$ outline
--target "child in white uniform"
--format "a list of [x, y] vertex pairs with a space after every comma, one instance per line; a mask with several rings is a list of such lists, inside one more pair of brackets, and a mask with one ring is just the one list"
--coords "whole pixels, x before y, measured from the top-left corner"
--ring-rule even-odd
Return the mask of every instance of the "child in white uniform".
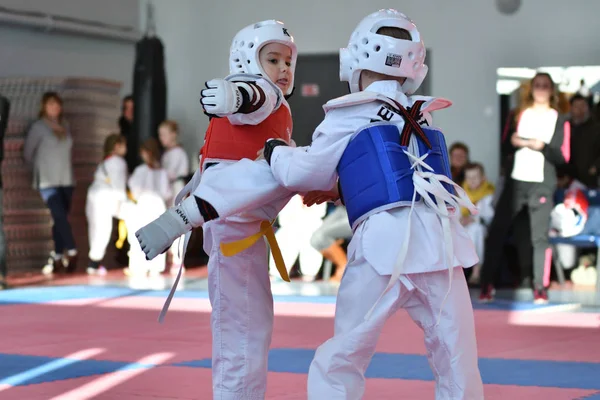
[[300, 191], [334, 188], [339, 175], [339, 186], [354, 233], [348, 252], [349, 261], [337, 297], [334, 337], [318, 348], [309, 372], [308, 399], [350, 400], [363, 398], [365, 387], [365, 372], [375, 351], [378, 339], [385, 322], [400, 308], [404, 308], [424, 333], [428, 359], [436, 380], [436, 399], [483, 399], [483, 387], [478, 366], [473, 310], [462, 267], [472, 267], [478, 260], [473, 244], [459, 221], [460, 204], [476, 211], [461, 188], [451, 182], [446, 141], [437, 128], [431, 128], [431, 111], [448, 107], [451, 103], [447, 100], [417, 96], [407, 97], [419, 87], [426, 75], [425, 50], [419, 31], [407, 17], [394, 10], [382, 10], [364, 18], [355, 29], [347, 49], [341, 50], [341, 79], [350, 82], [351, 94], [325, 104], [326, 119], [316, 128], [311, 146], [303, 149], [290, 147], [281, 141], [271, 140], [265, 145], [265, 158], [270, 163], [275, 179], [288, 188]]
[[[173, 195], [167, 204], [168, 208], [174, 206], [175, 195], [182, 191], [185, 185], [185, 179], [189, 173], [189, 162], [188, 155], [178, 141], [179, 133], [179, 127], [176, 121], [166, 120], [159, 125], [159, 139], [164, 149], [165, 149], [161, 158], [161, 165], [167, 171]], [[179, 240], [175, 241], [169, 250], [172, 258], [170, 270], [171, 274], [176, 274], [180, 267], [182, 267], [183, 247], [184, 242], [183, 237]]]
[[106, 268], [100, 265], [105, 255], [112, 231], [114, 217], [118, 217], [121, 205], [127, 199], [126, 188], [128, 171], [126, 162], [124, 158], [127, 152], [126, 138], [118, 134], [111, 134], [104, 141], [104, 159], [98, 166], [94, 174], [94, 179], [87, 192], [86, 207], [85, 211], [88, 223], [89, 261], [87, 273], [91, 275], [106, 275]]
[[[314, 233], [322, 224], [327, 208], [326, 203], [315, 205], [308, 207], [303, 203], [303, 199], [300, 195], [296, 195], [290, 201], [282, 210], [278, 216], [279, 228], [275, 235], [279, 244], [285, 265], [289, 268], [292, 268], [298, 258], [303, 280], [311, 282], [314, 281], [321, 267], [323, 260], [323, 255], [311, 246], [311, 238]], [[272, 255], [270, 261], [271, 276], [276, 274], [275, 262]]]
[[480, 262], [473, 267], [469, 282], [475, 284], [479, 282], [481, 265], [484, 255], [485, 239], [487, 235], [487, 230], [493, 219], [494, 215], [494, 209], [493, 204], [495, 192], [495, 188], [493, 184], [487, 180], [483, 166], [478, 163], [469, 163], [463, 168], [465, 178], [462, 186], [471, 201], [478, 208], [478, 215], [471, 216], [468, 209], [462, 208], [461, 224], [464, 226], [475, 246], [478, 257]]
[[167, 202], [173, 195], [167, 172], [160, 164], [160, 146], [156, 139], [150, 138], [141, 146], [140, 154], [144, 164], [136, 167], [128, 181], [131, 196], [135, 203], [129, 203], [129, 209], [123, 214], [127, 225], [128, 239], [130, 244], [129, 257], [129, 266], [124, 272], [128, 275], [147, 275], [156, 276], [165, 270], [166, 262], [166, 254], [162, 254], [152, 260], [147, 260], [145, 255], [135, 237], [135, 231], [162, 214], [166, 209]]
[[[185, 189], [176, 200], [177, 205], [136, 234], [146, 237], [142, 232], [150, 232], [149, 241], [140, 238], [142, 248], [150, 260], [165, 250], [181, 235], [208, 221], [203, 227], [205, 252], [209, 255], [208, 269], [209, 295], [212, 308], [211, 320], [213, 347], [212, 363], [213, 385], [213, 398], [221, 400], [265, 399], [268, 354], [273, 326], [273, 303], [269, 275], [269, 258], [264, 236], [273, 238], [270, 224], [293, 195], [289, 190], [283, 189], [275, 182], [267, 164], [253, 162], [267, 139], [276, 137], [290, 143], [292, 130], [292, 117], [285, 97], [292, 93], [297, 50], [292, 37], [282, 22], [267, 20], [250, 25], [240, 31], [233, 39], [230, 54], [230, 77], [208, 81], [201, 100], [205, 111], [211, 118], [201, 153], [201, 166]], [[251, 202], [237, 212], [230, 213], [228, 218], [216, 219], [216, 209], [229, 208], [254, 196], [267, 195], [256, 208]], [[242, 167], [225, 180], [220, 179], [221, 173], [238, 164]], [[226, 198], [203, 201], [199, 194], [206, 191]], [[231, 251], [222, 251], [231, 241], [235, 243]], [[289, 280], [286, 270], [278, 265], [279, 272]], [[266, 178], [266, 186], [255, 179]], [[272, 196], [273, 187], [282, 192]], [[192, 195], [182, 201], [186, 193]], [[250, 170], [243, 169], [249, 162]], [[255, 164], [259, 166], [259, 171], [254, 170]], [[169, 225], [165, 232], [164, 221]], [[172, 290], [166, 306], [173, 294]]]

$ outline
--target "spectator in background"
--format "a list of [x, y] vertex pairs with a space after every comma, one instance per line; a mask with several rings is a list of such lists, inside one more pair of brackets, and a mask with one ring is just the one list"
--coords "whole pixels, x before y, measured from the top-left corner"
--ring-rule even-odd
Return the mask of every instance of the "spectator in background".
[[160, 164], [160, 143], [154, 138], [150, 138], [143, 143], [140, 149], [140, 154], [144, 163], [138, 166], [128, 180], [132, 201], [121, 205], [126, 208], [121, 212], [127, 225], [128, 239], [130, 245], [129, 256], [129, 267], [124, 270], [125, 275], [137, 277], [147, 275], [154, 277], [163, 272], [166, 266], [166, 254], [162, 254], [152, 260], [147, 260], [145, 255], [135, 235], [136, 231], [166, 211], [166, 205], [173, 195], [167, 172]]
[[42, 97], [39, 114], [39, 119], [32, 124], [26, 136], [24, 146], [24, 157], [26, 162], [32, 166], [33, 172], [33, 187], [39, 191], [43, 200], [50, 210], [53, 221], [52, 234], [55, 248], [42, 271], [45, 275], [54, 272], [62, 272], [66, 268], [67, 272], [74, 272], [77, 262], [77, 250], [68, 216], [70, 210], [75, 181], [74, 180], [72, 161], [72, 151], [73, 141], [68, 124], [63, 117], [62, 99], [56, 92], [47, 92]]
[[[557, 170], [557, 190], [556, 206], [553, 210], [551, 216], [551, 236], [559, 236], [568, 237], [576, 235], [582, 232], [587, 221], [588, 207], [587, 200], [585, 194], [586, 187], [574, 178], [573, 169], [571, 166], [563, 166]], [[574, 245], [560, 243], [556, 245], [556, 256], [560, 262], [560, 266], [567, 270], [569, 270], [576, 266], [578, 250]], [[582, 196], [585, 200], [582, 203]]]
[[513, 148], [514, 155], [512, 168], [507, 176], [485, 244], [485, 253], [481, 279], [482, 289], [480, 301], [493, 301], [494, 290], [493, 285], [499, 269], [504, 243], [516, 216], [526, 207], [530, 216], [531, 240], [534, 250], [533, 261], [534, 301], [539, 304], [548, 302], [547, 290], [551, 263], [551, 253], [548, 240], [550, 214], [552, 210], [553, 196], [556, 185], [556, 168], [565, 164], [562, 148], [564, 135], [563, 130], [563, 122], [559, 120], [557, 108], [558, 97], [556, 87], [549, 74], [539, 73], [532, 79], [531, 89], [516, 116], [517, 128], [511, 135], [510, 142]]
[[[171, 207], [175, 205], [175, 198], [185, 186], [186, 182], [186, 178], [189, 174], [189, 160], [187, 154], [179, 142], [179, 126], [176, 121], [166, 120], [159, 125], [159, 139], [164, 151], [161, 160], [162, 167], [166, 170], [168, 175], [172, 193], [172, 197], [167, 202], [167, 207]], [[171, 254], [171, 263], [170, 270], [172, 274], [177, 274], [183, 264], [184, 236], [175, 241], [169, 250]]]
[[570, 151], [569, 164], [574, 174], [575, 178], [589, 188], [598, 188], [598, 171], [600, 168], [600, 125], [591, 117], [588, 100], [580, 94], [576, 94], [570, 99], [571, 109], [571, 114], [566, 131], [570, 129]]
[[581, 79], [580, 83], [580, 87], [578, 90], [577, 94], [587, 100], [590, 96], [590, 90], [587, 86], [584, 79]]
[[[323, 224], [323, 219], [327, 210], [327, 203], [317, 204], [310, 207], [302, 203], [303, 199], [301, 195], [296, 195], [290, 199], [287, 205], [283, 208], [278, 216], [279, 228], [275, 234], [285, 264], [288, 269], [288, 274], [298, 259], [303, 281], [308, 282], [314, 282], [323, 262], [323, 255], [311, 246], [311, 237], [316, 230]], [[271, 253], [269, 264], [270, 275], [278, 280], [277, 275], [277, 269], [273, 255]]]
[[[120, 134], [126, 138], [126, 145], [129, 150], [124, 158], [127, 164], [128, 175], [132, 173], [139, 163], [139, 156], [136, 151], [131, 151], [131, 149], [136, 149], [139, 147], [139, 143], [134, 136], [133, 128], [134, 116], [134, 101], [132, 95], [127, 95], [122, 100], [121, 115], [118, 120]], [[117, 248], [116, 261], [121, 266], [125, 266], [129, 264], [128, 251], [129, 253], [129, 242], [125, 241], [120, 248]], [[112, 226], [120, 226], [119, 223], [124, 223], [123, 221], [119, 222], [116, 218]]]
[[478, 208], [479, 215], [471, 215], [468, 209], [463, 208], [461, 211], [461, 224], [464, 226], [475, 245], [476, 251], [481, 262], [473, 268], [465, 271], [468, 275], [469, 283], [479, 283], [481, 264], [484, 258], [484, 242], [487, 235], [487, 228], [492, 221], [494, 214], [493, 202], [495, 189], [493, 184], [486, 179], [484, 168], [480, 163], [468, 163], [465, 168], [465, 180], [463, 187], [472, 203]]
[[127, 200], [126, 185], [128, 177], [126, 163], [124, 158], [127, 152], [126, 141], [125, 137], [119, 134], [111, 134], [105, 138], [103, 159], [99, 164], [94, 173], [94, 179], [87, 192], [85, 213], [88, 222], [89, 260], [87, 271], [88, 275], [106, 275], [106, 268], [101, 265], [105, 255], [110, 240], [113, 227], [113, 219], [120, 215], [121, 204]]
[[462, 185], [464, 181], [464, 167], [468, 164], [469, 160], [469, 149], [467, 145], [461, 142], [456, 142], [451, 145], [449, 151], [451, 172], [453, 181], [458, 184]]
[[345, 206], [339, 205], [331, 213], [324, 218], [323, 223], [313, 234], [311, 238], [311, 245], [322, 254], [327, 259], [335, 265], [335, 270], [334, 274], [331, 278], [331, 282], [340, 282], [344, 273], [348, 261], [347, 255], [341, 245], [344, 240], [348, 240], [352, 238], [352, 231]]
[[[118, 121], [118, 123], [121, 135], [127, 138], [127, 145], [129, 149], [134, 149], [138, 147], [137, 142], [133, 140], [134, 104], [132, 95], [128, 95], [123, 98], [122, 102], [121, 115]], [[135, 168], [138, 164], [138, 154], [134, 151], [127, 152], [126, 160], [129, 173], [132, 173]]]

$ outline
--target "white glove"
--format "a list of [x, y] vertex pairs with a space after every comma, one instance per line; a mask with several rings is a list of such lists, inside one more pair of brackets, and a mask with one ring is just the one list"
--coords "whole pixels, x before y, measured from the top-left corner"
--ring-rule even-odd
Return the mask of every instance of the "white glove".
[[201, 91], [201, 103], [204, 110], [207, 114], [220, 115], [231, 115], [238, 111], [243, 102], [242, 94], [236, 84], [222, 79], [214, 79], [205, 83], [207, 88]]
[[175, 240], [192, 229], [192, 226], [189, 219], [181, 206], [177, 206], [169, 209], [158, 218], [152, 222], [140, 229], [135, 234], [142, 249], [146, 255], [147, 260], [151, 260], [168, 250]]

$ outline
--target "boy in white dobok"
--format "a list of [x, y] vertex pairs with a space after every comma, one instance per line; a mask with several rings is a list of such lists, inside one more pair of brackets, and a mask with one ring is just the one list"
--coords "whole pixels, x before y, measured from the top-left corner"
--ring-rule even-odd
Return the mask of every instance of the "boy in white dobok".
[[425, 50], [419, 31], [407, 17], [394, 10], [383, 10], [365, 17], [353, 32], [347, 49], [341, 50], [341, 79], [350, 83], [351, 94], [328, 102], [324, 107], [326, 114], [324, 121], [316, 128], [311, 146], [307, 148], [293, 148], [280, 141], [270, 140], [265, 147], [265, 158], [270, 164], [276, 180], [290, 189], [304, 191], [332, 188], [338, 180], [341, 198], [345, 203], [353, 230], [353, 237], [348, 249], [348, 263], [337, 298], [334, 336], [318, 349], [309, 371], [308, 399], [350, 400], [363, 398], [365, 387], [365, 372], [375, 351], [378, 338], [385, 323], [398, 309], [403, 308], [424, 332], [428, 358], [436, 380], [436, 399], [483, 399], [483, 386], [478, 367], [474, 321], [471, 300], [462, 268], [475, 265], [478, 259], [472, 242], [459, 221], [461, 204], [475, 212], [475, 208], [461, 188], [451, 182], [446, 142], [439, 129], [430, 127], [432, 111], [448, 107], [450, 102], [443, 99], [411, 95], [419, 86], [428, 71], [424, 64]]

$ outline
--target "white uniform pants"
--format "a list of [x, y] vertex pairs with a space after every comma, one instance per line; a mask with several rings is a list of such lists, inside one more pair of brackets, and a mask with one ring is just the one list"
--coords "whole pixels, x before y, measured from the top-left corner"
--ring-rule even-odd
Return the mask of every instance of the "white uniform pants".
[[328, 215], [325, 218], [322, 225], [314, 233], [311, 238], [311, 245], [320, 252], [325, 250], [335, 243], [338, 239], [350, 239], [352, 236], [352, 230], [349, 222], [346, 208], [342, 206], [338, 206]]
[[124, 218], [127, 228], [128, 236], [128, 240], [130, 247], [128, 254], [129, 258], [129, 269], [132, 274], [143, 274], [148, 272], [159, 273], [165, 271], [166, 261], [166, 254], [164, 253], [159, 255], [152, 260], [146, 260], [145, 254], [142, 250], [136, 237], [135, 232], [158, 217], [166, 211], [165, 203], [159, 196], [152, 193], [145, 193], [141, 195], [136, 204], [129, 202], [124, 205], [125, 209], [123, 213]]
[[[424, 333], [428, 359], [436, 380], [435, 391], [435, 400], [483, 400], [483, 386], [478, 367], [473, 312], [468, 290], [462, 268], [455, 268], [451, 291], [443, 306], [440, 322], [436, 324], [449, 283], [448, 270], [442, 271], [404, 275], [379, 303], [368, 321], [363, 319], [388, 284], [390, 276], [379, 275], [361, 256], [350, 255], [350, 261], [343, 277], [337, 299], [334, 336], [318, 348], [310, 367], [308, 381], [308, 400], [362, 400], [365, 390], [365, 372], [375, 351], [377, 342], [385, 322], [400, 308], [404, 308]], [[397, 332], [398, 340], [402, 340], [402, 332]]]
[[[304, 226], [300, 229], [289, 226], [279, 228], [276, 233], [276, 238], [279, 244], [284, 262], [289, 272], [299, 257], [300, 272], [303, 276], [315, 278], [321, 267], [323, 260], [323, 255], [312, 247], [310, 243], [310, 238], [315, 230], [319, 227], [316, 223], [315, 224]], [[279, 274], [276, 268], [273, 256], [271, 254], [269, 264], [270, 262], [271, 275], [277, 276]]]
[[[174, 241], [169, 250], [171, 254], [172, 258], [172, 266], [180, 267], [183, 263], [184, 253], [183, 255], [184, 247], [185, 235], [182, 235], [180, 238]], [[183, 180], [179, 179], [172, 183], [172, 193], [175, 195], [179, 193], [183, 189], [185, 185]], [[170, 202], [169, 207], [174, 206], [174, 197]]]
[[218, 220], [207, 223], [204, 230], [205, 250], [209, 256], [208, 268], [209, 296], [212, 307], [211, 321], [213, 350], [212, 355], [213, 394], [214, 400], [264, 399], [267, 379], [267, 362], [273, 326], [273, 301], [268, 270], [267, 247], [263, 238], [246, 250], [232, 257], [224, 257], [218, 245], [223, 241], [230, 241], [250, 236], [259, 230], [259, 223], [229, 223]]
[[[204, 225], [204, 249], [209, 256], [208, 271], [209, 296], [212, 307], [211, 324], [213, 340], [212, 368], [213, 380], [213, 399], [218, 400], [261, 400], [265, 398], [267, 378], [267, 363], [273, 325], [273, 301], [268, 270], [268, 260], [267, 247], [264, 239], [259, 239], [253, 246], [232, 257], [224, 257], [220, 250], [220, 244], [245, 238], [259, 232], [261, 221], [274, 219], [294, 194], [280, 187], [274, 179], [267, 163], [246, 162], [246, 167], [239, 170], [240, 162], [235, 164], [223, 163], [210, 167], [203, 172], [200, 184], [195, 193], [211, 203], [216, 210], [229, 210], [257, 199], [266, 206], [228, 218], [211, 221]], [[255, 182], [263, 179], [265, 185], [249, 185], [240, 191], [232, 192], [231, 187], [243, 187], [242, 182]], [[232, 180], [239, 180], [240, 184], [231, 185]], [[203, 193], [211, 193], [215, 196], [204, 197]]]
[[[275, 235], [280, 248], [284, 262], [289, 271], [295, 263], [298, 258], [301, 272], [303, 276], [314, 278], [320, 270], [323, 260], [323, 255], [311, 246], [310, 239], [314, 233], [323, 223], [323, 217], [326, 211], [326, 204], [314, 205], [311, 207], [306, 207], [301, 196], [294, 196], [281, 212], [278, 219], [280, 226]], [[278, 275], [273, 256], [271, 254], [270, 259], [270, 265], [271, 275]]]
[[484, 260], [485, 240], [487, 233], [487, 229], [484, 225], [479, 222], [472, 222], [464, 227], [475, 246], [476, 252], [479, 259], [479, 263], [482, 264]]
[[114, 209], [112, 205], [116, 202], [114, 199], [100, 191], [88, 193], [85, 212], [88, 224], [89, 256], [90, 260], [100, 263], [103, 259], [112, 234]]
[[566, 269], [570, 269], [576, 267], [578, 262], [577, 255], [577, 249], [575, 246], [566, 244], [556, 244], [557, 257], [558, 257], [562, 267]]

